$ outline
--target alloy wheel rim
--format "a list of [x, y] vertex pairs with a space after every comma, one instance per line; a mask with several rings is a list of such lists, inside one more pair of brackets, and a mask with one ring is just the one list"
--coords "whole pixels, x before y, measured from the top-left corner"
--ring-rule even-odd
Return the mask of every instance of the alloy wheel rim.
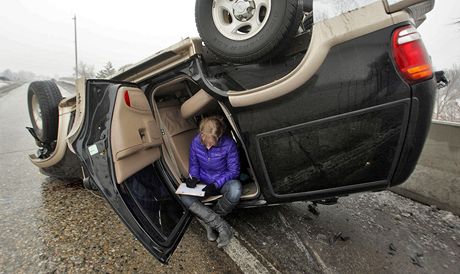
[[34, 94], [32, 97], [32, 111], [34, 120], [36, 125], [39, 130], [42, 130], [43, 126], [43, 122], [41, 109], [39, 104], [37, 96]]
[[212, 15], [214, 24], [219, 32], [226, 37], [232, 40], [241, 41], [249, 39], [258, 34], [265, 26], [269, 18], [271, 10], [271, 4], [272, 0], [213, 0]]

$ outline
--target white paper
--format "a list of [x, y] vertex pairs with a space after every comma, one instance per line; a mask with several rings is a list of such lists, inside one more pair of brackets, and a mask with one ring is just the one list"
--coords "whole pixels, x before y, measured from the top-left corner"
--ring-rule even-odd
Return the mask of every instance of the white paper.
[[181, 183], [177, 189], [176, 192], [176, 194], [203, 197], [205, 196], [205, 192], [203, 190], [204, 186], [205, 187], [207, 186], [204, 184], [196, 184], [198, 185], [194, 188], [188, 188], [185, 183]]

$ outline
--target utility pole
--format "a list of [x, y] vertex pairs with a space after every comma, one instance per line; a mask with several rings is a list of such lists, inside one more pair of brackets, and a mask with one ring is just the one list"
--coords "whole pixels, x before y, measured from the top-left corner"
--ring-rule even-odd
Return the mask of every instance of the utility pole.
[[76, 16], [75, 14], [73, 18], [74, 22], [74, 27], [75, 45], [75, 77], [77, 81], [79, 75], [78, 74], [78, 61], [77, 44], [77, 23]]

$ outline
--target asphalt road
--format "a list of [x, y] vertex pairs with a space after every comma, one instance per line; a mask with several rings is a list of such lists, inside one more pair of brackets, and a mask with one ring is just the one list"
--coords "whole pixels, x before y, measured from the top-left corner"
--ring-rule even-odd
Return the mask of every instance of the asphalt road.
[[304, 202], [271, 207], [239, 210], [227, 218], [238, 234], [225, 251], [217, 250], [214, 244], [206, 242], [204, 230], [194, 221], [168, 265], [163, 266], [147, 253], [124, 226], [103, 199], [93, 193], [82, 188], [80, 182], [65, 182], [48, 178], [38, 173], [37, 169], [28, 160], [27, 155], [35, 151], [33, 140], [23, 128], [29, 124], [26, 101], [27, 84], [0, 97], [0, 190], [0, 273], [76, 272], [191, 273], [445, 273], [460, 273], [460, 219], [448, 212], [425, 206], [389, 192], [357, 194], [341, 199], [336, 206], [318, 206], [316, 210], [309, 210], [309, 204]]

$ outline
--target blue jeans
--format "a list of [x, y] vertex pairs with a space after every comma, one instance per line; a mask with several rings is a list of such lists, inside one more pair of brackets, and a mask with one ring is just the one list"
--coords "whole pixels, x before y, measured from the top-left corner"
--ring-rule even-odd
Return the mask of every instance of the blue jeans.
[[[220, 193], [224, 196], [218, 199], [220, 200], [223, 199], [223, 198], [232, 204], [236, 205], [239, 201], [242, 193], [242, 186], [239, 180], [230, 180], [225, 183], [220, 190]], [[181, 199], [187, 209], [194, 203], [198, 201], [200, 201], [201, 203], [201, 201], [206, 198], [193, 196], [185, 195], [181, 195]]]

